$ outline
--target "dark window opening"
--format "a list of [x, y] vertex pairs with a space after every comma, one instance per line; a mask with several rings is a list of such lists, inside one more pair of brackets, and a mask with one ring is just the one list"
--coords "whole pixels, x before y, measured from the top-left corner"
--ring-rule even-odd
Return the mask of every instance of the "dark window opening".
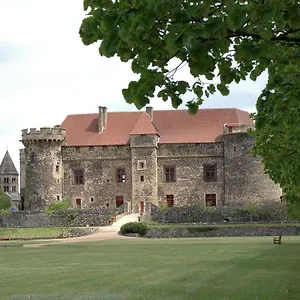
[[204, 173], [204, 181], [206, 182], [217, 181], [217, 166], [215, 165], [205, 165], [203, 169]]
[[9, 186], [4, 186], [4, 192], [9, 192]]
[[90, 202], [94, 202], [94, 198], [92, 196], [90, 199]]
[[76, 200], [76, 205], [77, 207], [81, 208], [81, 200], [82, 199], [78, 198]]
[[60, 199], [60, 196], [58, 194], [57, 196], [57, 201], [61, 200]]
[[175, 168], [173, 167], [165, 167], [165, 181], [168, 182], [175, 182]]
[[12, 191], [15, 192], [16, 192], [16, 186], [12, 186]]
[[228, 132], [231, 133], [232, 133], [232, 126], [228, 126]]
[[9, 178], [8, 177], [4, 177], [4, 183], [9, 183]]
[[144, 182], [144, 175], [141, 175], [140, 177], [140, 181], [143, 182]]
[[59, 172], [59, 165], [57, 163], [56, 168], [56, 172]]
[[110, 205], [107, 201], [106, 206], [107, 207], [111, 206]]
[[168, 207], [173, 207], [174, 205], [174, 195], [166, 195], [166, 201], [168, 205]]
[[216, 206], [216, 194], [206, 194], [205, 197], [205, 202], [206, 206]]
[[74, 183], [79, 185], [80, 184], [84, 184], [84, 171], [81, 169], [77, 169], [79, 170], [74, 170]]
[[12, 183], [15, 183], [16, 182], [16, 178], [12, 178]]
[[117, 182], [120, 183], [124, 183], [125, 181], [125, 169], [117, 169]]

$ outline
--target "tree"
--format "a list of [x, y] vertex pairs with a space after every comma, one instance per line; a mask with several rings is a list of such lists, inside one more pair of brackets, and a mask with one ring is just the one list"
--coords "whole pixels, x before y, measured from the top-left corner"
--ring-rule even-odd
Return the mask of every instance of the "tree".
[[[253, 81], [276, 60], [279, 69], [285, 64], [293, 53], [293, 49], [300, 44], [300, 39], [297, 34], [300, 30], [300, 1], [290, 0], [186, 0], [84, 0], [84, 9], [88, 12], [80, 28], [80, 35], [85, 46], [101, 40], [99, 49], [100, 55], [108, 57], [119, 56], [122, 62], [131, 61], [131, 67], [133, 72], [139, 75], [139, 80], [130, 82], [127, 88], [123, 88], [123, 96], [128, 103], [134, 103], [139, 109], [145, 106], [156, 93], [164, 101], [171, 99], [173, 107], [177, 108], [182, 102], [182, 97], [187, 93], [192, 92], [194, 98], [188, 102], [189, 113], [196, 113], [204, 98], [214, 94], [218, 89], [224, 96], [229, 93], [228, 84], [245, 80], [248, 74]], [[193, 78], [193, 82], [177, 79], [179, 70], [185, 65], [188, 67]], [[169, 67], [174, 61], [178, 63], [174, 68]]]
[[[275, 64], [269, 68], [269, 80], [267, 85], [260, 96], [257, 102], [257, 112], [254, 116], [256, 127], [254, 134], [256, 141], [254, 152], [262, 157], [266, 171], [275, 182], [280, 184], [283, 190], [286, 199], [290, 202], [300, 202], [300, 143], [299, 141], [300, 131], [300, 73], [298, 59], [290, 59], [289, 65], [279, 67]], [[300, 51], [295, 48], [295, 57], [300, 56]]]
[[0, 210], [5, 210], [11, 207], [11, 203], [7, 196], [3, 193], [1, 189], [0, 190]]

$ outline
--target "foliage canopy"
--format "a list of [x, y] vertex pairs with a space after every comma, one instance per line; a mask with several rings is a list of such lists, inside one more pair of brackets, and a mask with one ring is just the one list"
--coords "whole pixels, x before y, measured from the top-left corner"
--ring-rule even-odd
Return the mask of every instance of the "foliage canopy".
[[[253, 81], [276, 60], [279, 68], [285, 65], [293, 51], [294, 47], [300, 43], [300, 39], [297, 35], [300, 29], [300, 2], [293, 0], [258, 0], [254, 1], [240, 0], [224, 0], [220, 1], [210, 0], [183, 0], [84, 0], [84, 9], [88, 12], [80, 28], [80, 35], [85, 46], [101, 40], [99, 51], [101, 56], [112, 57], [116, 55], [124, 62], [131, 61], [132, 72], [139, 74], [139, 80], [129, 82], [128, 87], [123, 89], [123, 96], [128, 103], [134, 103], [139, 109], [145, 106], [156, 93], [164, 101], [171, 99], [173, 107], [177, 108], [182, 102], [182, 96], [189, 92], [194, 93], [194, 98], [188, 102], [189, 113], [196, 113], [204, 98], [215, 93], [218, 89], [224, 96], [229, 94], [228, 84], [245, 80], [248, 74]], [[178, 79], [174, 75], [183, 65], [187, 65], [194, 80], [193, 83]], [[170, 63], [175, 60], [179, 64], [174, 68], [170, 68]]]

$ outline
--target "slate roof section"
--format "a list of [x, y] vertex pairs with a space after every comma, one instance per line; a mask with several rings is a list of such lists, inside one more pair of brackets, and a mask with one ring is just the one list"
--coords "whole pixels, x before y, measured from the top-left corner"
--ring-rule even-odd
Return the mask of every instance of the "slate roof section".
[[14, 164], [8, 151], [6, 151], [6, 152], [0, 166], [0, 174], [3, 175], [18, 175], [18, 172]]
[[200, 109], [196, 115], [189, 115], [188, 110], [163, 110], [153, 111], [153, 122], [149, 118], [150, 124], [145, 117], [145, 112], [107, 112], [107, 126], [102, 133], [98, 134], [98, 114], [86, 114], [68, 115], [61, 125], [61, 127], [66, 129], [67, 146], [125, 145], [129, 143], [130, 134], [147, 134], [157, 132], [160, 136], [159, 143], [198, 143], [221, 142], [225, 123], [235, 123], [243, 125], [253, 125], [253, 121], [250, 117], [248, 112], [242, 110], [231, 108], [227, 109]]
[[130, 135], [138, 135], [142, 134], [153, 135], [159, 135], [159, 133], [153, 124], [148, 114], [144, 112], [139, 119], [136, 124], [132, 131], [131, 130]]

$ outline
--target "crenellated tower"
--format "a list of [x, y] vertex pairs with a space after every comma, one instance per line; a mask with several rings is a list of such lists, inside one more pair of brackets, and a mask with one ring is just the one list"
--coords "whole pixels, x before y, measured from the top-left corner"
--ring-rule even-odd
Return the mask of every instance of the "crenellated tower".
[[39, 130], [35, 128], [26, 129], [22, 130], [22, 142], [25, 148], [21, 150], [20, 168], [25, 171], [26, 175], [23, 183], [21, 179], [21, 196], [24, 202], [24, 209], [33, 210], [38, 210], [43, 209], [49, 204], [56, 200], [61, 200], [63, 192], [62, 189], [62, 181], [63, 171], [61, 147], [66, 143], [65, 130], [57, 126], [53, 127], [44, 127]]

